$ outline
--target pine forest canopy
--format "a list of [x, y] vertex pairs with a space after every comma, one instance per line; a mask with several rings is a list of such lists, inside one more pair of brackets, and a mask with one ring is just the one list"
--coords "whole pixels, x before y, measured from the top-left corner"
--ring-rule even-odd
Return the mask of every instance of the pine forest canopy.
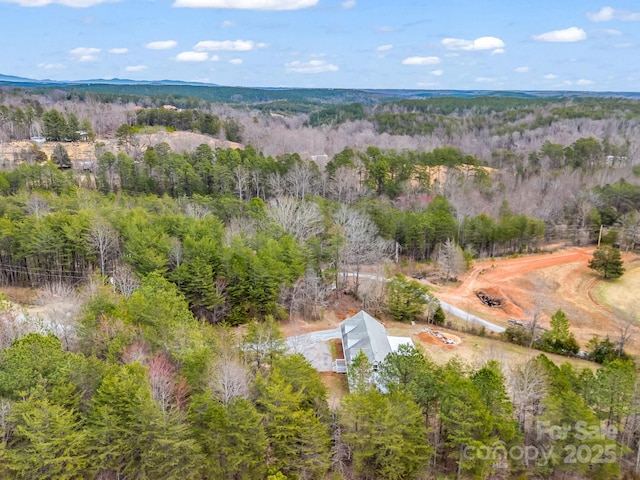
[[[438, 365], [416, 348], [404, 347], [388, 355], [375, 372], [384, 388], [374, 389], [367, 357], [355, 362], [356, 387], [331, 409], [322, 378], [302, 356], [289, 354], [277, 322], [299, 312], [321, 313], [332, 295], [341, 294], [349, 271], [353, 295], [404, 321], [444, 322], [443, 310], [422, 285], [399, 276], [391, 282], [388, 298], [359, 288], [360, 269], [392, 257], [436, 263], [446, 278], [454, 278], [472, 258], [533, 252], [545, 241], [593, 242], [602, 226], [605, 240], [634, 249], [640, 240], [640, 186], [637, 179], [638, 101], [620, 98], [470, 98], [396, 99], [390, 92], [253, 90], [219, 89], [197, 86], [72, 86], [4, 88], [0, 94], [0, 284], [39, 287], [46, 303], [62, 302], [45, 323], [18, 314], [0, 300], [0, 477], [20, 479], [293, 479], [417, 479], [435, 475], [481, 478], [501, 476], [615, 478], [638, 465], [638, 415], [635, 403], [636, 368], [624, 353], [624, 343], [599, 338], [591, 342], [598, 369], [553, 364], [544, 354], [507, 369], [494, 360], [471, 366], [458, 358]], [[574, 355], [579, 347], [570, 330], [570, 318], [559, 310], [537, 346], [551, 352]], [[494, 452], [497, 445], [512, 453], [527, 447], [564, 453], [580, 446], [579, 462], [563, 462], [564, 455], [552, 455], [545, 464], [513, 457], [502, 463], [481, 453]], [[36, 143], [5, 157], [4, 146], [38, 134], [48, 137], [57, 155], [51, 159]], [[600, 433], [584, 440], [574, 428], [564, 436], [539, 435], [535, 425], [588, 427]], [[191, 148], [178, 147], [183, 130], [207, 140], [243, 140], [241, 149], [203, 142]], [[309, 161], [309, 145], [330, 145], [326, 166]], [[80, 144], [94, 147], [95, 160], [73, 158], [68, 151]], [[238, 96], [233, 107], [219, 104], [221, 93]], [[173, 142], [144, 143], [160, 130]]]

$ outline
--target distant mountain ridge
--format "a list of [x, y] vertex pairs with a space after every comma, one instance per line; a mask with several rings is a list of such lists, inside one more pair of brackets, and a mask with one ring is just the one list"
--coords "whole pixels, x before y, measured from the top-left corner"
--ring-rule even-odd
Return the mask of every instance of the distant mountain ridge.
[[219, 85], [211, 83], [181, 81], [177, 80], [138, 80], [114, 78], [110, 79], [98, 79], [76, 80], [72, 81], [43, 79], [41, 80], [0, 74], [0, 85], [5, 84], [27, 84], [31, 86], [63, 86], [86, 85], [98, 84], [101, 85], [177, 85], [200, 86], [219, 86]]
[[[544, 91], [509, 90], [431, 90], [409, 89], [372, 89], [273, 87], [257, 87], [223, 86], [219, 84], [173, 80], [136, 80], [115, 78], [109, 79], [94, 79], [67, 81], [45, 79], [41, 80], [0, 74], [0, 85], [29, 88], [68, 88], [105, 93], [138, 94], [155, 94], [149, 88], [158, 87], [158, 93], [189, 95], [205, 99], [237, 103], [270, 102], [282, 100], [298, 100], [346, 103], [377, 103], [384, 101], [406, 99], [419, 99], [449, 97], [468, 98], [482, 97], [543, 98], [576, 98], [581, 97], [610, 98], [614, 97], [640, 100], [640, 92], [613, 92], [567, 91], [554, 90]], [[166, 90], [182, 88], [185, 90]]]

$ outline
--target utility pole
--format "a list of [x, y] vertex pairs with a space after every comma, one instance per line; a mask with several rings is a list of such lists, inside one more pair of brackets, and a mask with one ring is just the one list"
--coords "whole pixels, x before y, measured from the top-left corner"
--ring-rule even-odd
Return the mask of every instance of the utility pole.
[[601, 224], [600, 230], [599, 233], [598, 241], [597, 245], [599, 249], [601, 241], [603, 229], [603, 225]]

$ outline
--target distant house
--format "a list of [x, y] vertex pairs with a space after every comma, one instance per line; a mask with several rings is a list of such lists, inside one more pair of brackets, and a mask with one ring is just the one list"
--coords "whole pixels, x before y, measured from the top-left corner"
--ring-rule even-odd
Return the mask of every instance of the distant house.
[[76, 137], [83, 141], [87, 141], [89, 136], [87, 131], [85, 130], [76, 130], [75, 133]]
[[179, 108], [173, 105], [165, 104], [167, 105], [163, 105], [163, 109], [175, 111], [179, 110], [177, 109]]
[[412, 338], [388, 336], [386, 330], [383, 325], [363, 310], [343, 321], [340, 326], [344, 358], [334, 361], [333, 371], [340, 373], [346, 373], [350, 364], [360, 351], [364, 353], [375, 370], [385, 359], [388, 354], [397, 350], [401, 344], [413, 346]]

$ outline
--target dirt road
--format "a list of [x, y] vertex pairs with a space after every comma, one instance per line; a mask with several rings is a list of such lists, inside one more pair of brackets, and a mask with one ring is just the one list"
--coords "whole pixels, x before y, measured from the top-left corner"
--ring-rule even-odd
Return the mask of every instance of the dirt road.
[[[617, 337], [623, 320], [618, 313], [593, 293], [603, 281], [600, 275], [588, 268], [588, 263], [592, 256], [594, 247], [586, 248], [573, 248], [548, 254], [477, 262], [469, 272], [462, 277], [460, 283], [440, 286], [436, 295], [441, 300], [498, 325], [506, 326], [509, 318], [528, 319], [538, 304], [542, 311], [541, 325], [548, 325], [549, 319], [560, 308], [567, 314], [577, 339], [583, 346], [595, 335], [602, 337], [609, 335], [613, 340]], [[501, 297], [504, 301], [502, 306], [490, 307], [481, 302], [475, 293], [481, 290], [489, 290], [493, 295]], [[623, 257], [627, 265], [638, 256], [626, 253]], [[640, 341], [631, 341], [630, 350], [640, 351]], [[624, 277], [618, 281], [624, 287]], [[633, 292], [629, 290], [629, 296], [633, 297]]]

